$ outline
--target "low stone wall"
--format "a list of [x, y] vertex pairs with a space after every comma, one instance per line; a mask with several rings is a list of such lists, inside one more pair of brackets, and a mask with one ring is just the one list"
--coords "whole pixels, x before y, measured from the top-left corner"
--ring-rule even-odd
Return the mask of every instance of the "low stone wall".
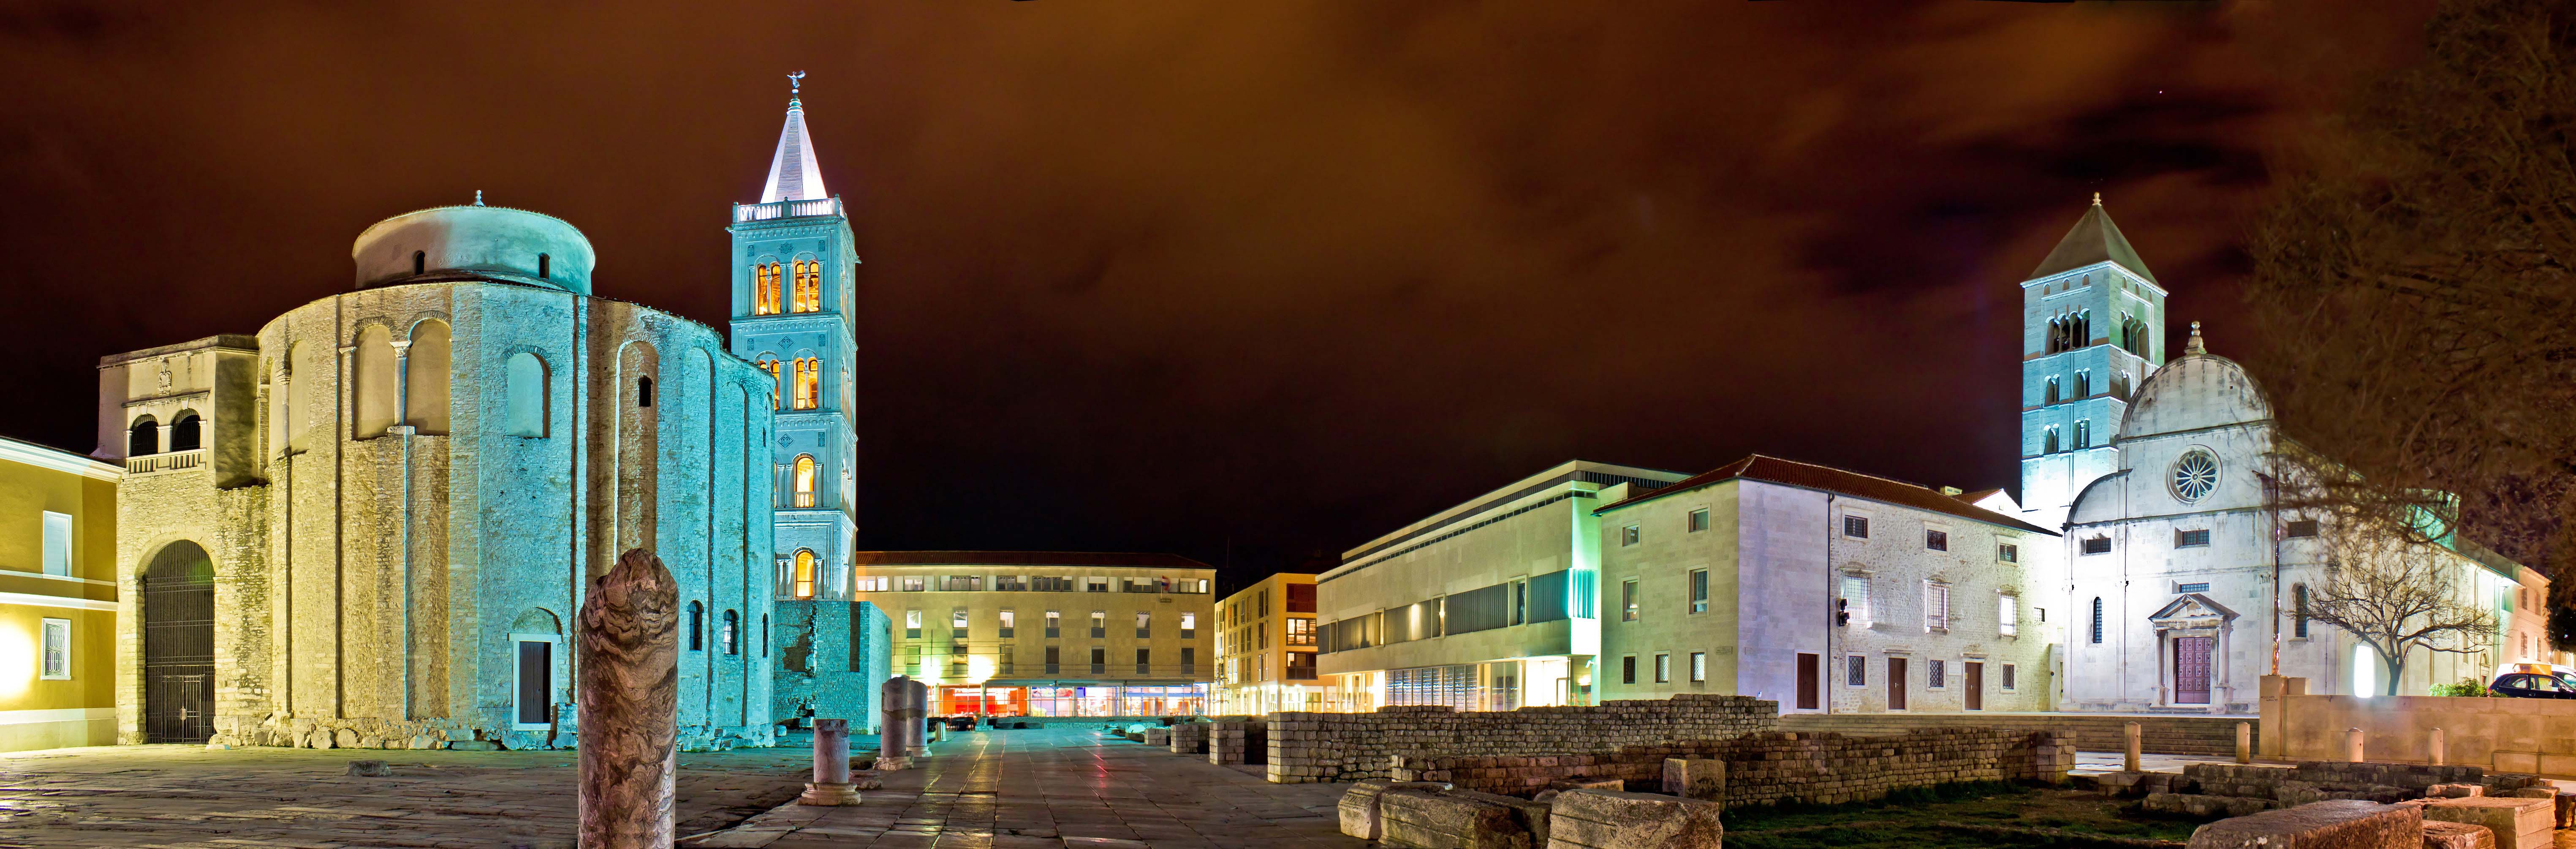
[[2364, 757], [2371, 761], [2431, 762], [2431, 730], [2442, 728], [2445, 739], [2444, 763], [2479, 766], [2502, 771], [2576, 775], [2576, 700], [2472, 697], [2399, 696], [2357, 697], [2307, 694], [2305, 678], [2284, 678], [2277, 694], [2268, 679], [2262, 705], [2265, 728], [2279, 727], [2278, 738], [2259, 748], [2265, 755], [2294, 760], [2346, 760], [2349, 729], [2360, 728], [2364, 733]]
[[[2080, 750], [2117, 752], [2125, 750], [2124, 725], [2133, 721], [2141, 724], [2142, 752], [2211, 757], [2233, 757], [2237, 724], [2254, 722], [2252, 717], [2098, 714], [1965, 712], [1944, 714], [1788, 714], [1780, 717], [1780, 730], [1834, 732], [1852, 735], [1883, 735], [1930, 727], [1980, 726], [2018, 732], [2061, 731], [2072, 733]], [[2258, 748], [2261, 743], [2261, 729], [2254, 730]]]
[[1224, 718], [1209, 724], [1206, 749], [1209, 762], [1217, 765], [1250, 764], [1266, 764], [1269, 753], [1268, 738], [1270, 724], [1267, 720], [1244, 718]]
[[1352, 781], [1390, 776], [1392, 755], [1447, 756], [1547, 756], [1611, 750], [1629, 746], [1669, 746], [1691, 741], [1723, 740], [1772, 729], [1778, 720], [1777, 702], [1737, 696], [1686, 694], [1663, 700], [1624, 700], [1587, 707], [1529, 707], [1507, 712], [1458, 712], [1442, 706], [1387, 707], [1372, 713], [1274, 712], [1268, 719], [1268, 779], [1274, 783]]
[[2013, 732], [1987, 728], [1940, 728], [1887, 736], [1856, 737], [1830, 733], [1764, 732], [1727, 740], [1656, 746], [1630, 746], [1611, 751], [1549, 756], [1392, 756], [1393, 780], [1443, 782], [1488, 793], [1526, 796], [1554, 785], [1585, 780], [1620, 780], [1633, 790], [1660, 785], [1667, 758], [1709, 758], [1726, 762], [1723, 801], [1730, 806], [1791, 802], [1829, 804], [1877, 799], [1896, 789], [1978, 781], [2062, 781], [2073, 765], [2075, 750], [2066, 732]]

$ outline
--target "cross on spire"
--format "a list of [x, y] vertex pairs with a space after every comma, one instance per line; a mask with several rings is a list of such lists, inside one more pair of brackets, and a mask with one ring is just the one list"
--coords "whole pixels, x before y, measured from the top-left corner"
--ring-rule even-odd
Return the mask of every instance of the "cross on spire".
[[791, 82], [791, 98], [799, 96], [801, 89], [801, 80], [806, 76], [806, 72], [801, 70], [787, 75]]

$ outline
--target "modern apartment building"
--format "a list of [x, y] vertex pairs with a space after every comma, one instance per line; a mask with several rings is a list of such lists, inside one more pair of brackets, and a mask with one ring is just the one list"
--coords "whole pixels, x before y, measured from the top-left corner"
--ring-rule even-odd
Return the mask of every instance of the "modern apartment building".
[[1133, 716], [1200, 714], [1207, 710], [1213, 673], [1213, 568], [1196, 560], [1165, 554], [961, 551], [855, 552], [854, 600], [873, 603], [892, 620], [892, 674], [907, 674], [931, 687], [931, 712], [942, 715]]
[[[0, 437], [0, 751], [116, 744], [116, 618], [119, 602], [116, 574], [116, 497], [121, 468], [85, 456]], [[184, 450], [199, 438], [195, 419], [174, 417], [171, 425], [153, 430], [152, 438], [173, 440]], [[210, 643], [197, 648], [211, 662]], [[200, 611], [210, 622], [212, 609]]]
[[1597, 508], [1602, 583], [1601, 696], [1610, 699], [1658, 699], [1681, 693], [1735, 694], [1777, 700], [1783, 712], [2051, 710], [2049, 599], [2054, 575], [2030, 573], [2058, 535], [1966, 501], [1956, 490], [1943, 490], [1816, 465], [1754, 455], [1667, 487], [1641, 492]]
[[1316, 575], [1279, 572], [1219, 601], [1216, 610], [1218, 669], [1218, 714], [1260, 714], [1278, 711], [1322, 710], [1323, 690], [1317, 684]]
[[1386, 705], [1446, 705], [1469, 710], [1506, 710], [1526, 705], [1594, 704], [1601, 631], [1597, 610], [1601, 534], [1595, 508], [1689, 477], [1682, 473], [1574, 460], [1490, 491], [1345, 552], [1341, 564], [1316, 578], [1323, 710], [1363, 711]]

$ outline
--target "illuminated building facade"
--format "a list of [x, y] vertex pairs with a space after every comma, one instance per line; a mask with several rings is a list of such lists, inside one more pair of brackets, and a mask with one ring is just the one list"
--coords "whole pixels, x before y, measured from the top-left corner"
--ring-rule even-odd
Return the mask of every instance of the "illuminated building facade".
[[1204, 714], [1210, 707], [1210, 683], [1214, 677], [1213, 567], [1187, 558], [1158, 554], [1035, 552], [857, 552], [853, 599], [881, 608], [891, 621], [892, 674], [907, 674], [930, 687], [930, 711], [939, 715], [1135, 716]]
[[1230, 715], [1323, 709], [1323, 695], [1315, 662], [1319, 645], [1316, 617], [1316, 575], [1279, 572], [1217, 602], [1215, 619], [1218, 666], [1217, 713]]
[[[116, 619], [121, 596], [116, 578], [117, 485], [123, 469], [82, 455], [0, 437], [0, 751], [114, 744], [116, 737], [115, 691], [117, 655]], [[201, 433], [190, 419], [163, 415], [143, 438], [187, 446]]]

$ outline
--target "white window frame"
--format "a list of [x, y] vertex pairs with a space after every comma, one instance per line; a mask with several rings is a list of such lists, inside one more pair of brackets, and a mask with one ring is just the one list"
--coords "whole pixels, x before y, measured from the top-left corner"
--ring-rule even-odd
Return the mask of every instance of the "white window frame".
[[[1923, 583], [1924, 624], [1926, 633], [1946, 633], [1952, 620], [1950, 584], [1927, 578]], [[1934, 598], [1936, 588], [1939, 596], [1938, 610], [1936, 615]]]
[[[73, 659], [72, 620], [64, 618], [41, 618], [38, 665], [40, 680], [72, 680]], [[56, 671], [48, 668], [48, 656], [58, 651], [61, 657], [60, 670]]]
[[1631, 524], [1622, 527], [1620, 531], [1620, 543], [1622, 547], [1632, 546], [1641, 542], [1641, 525]]
[[2019, 609], [2019, 597], [2011, 592], [1998, 592], [1998, 611], [1999, 635], [2018, 637]]
[[62, 577], [71, 577], [74, 564], [75, 550], [73, 531], [73, 517], [68, 514], [42, 510], [42, 555], [41, 572], [46, 575]]
[[[1863, 628], [1870, 628], [1874, 623], [1871, 613], [1872, 580], [1869, 573], [1841, 573], [1842, 586], [1837, 589], [1843, 594], [1837, 597], [1851, 602], [1845, 611], [1850, 614], [1853, 624]], [[1855, 599], [1850, 593], [1852, 586], [1857, 586], [1861, 591]]]
[[2004, 693], [2017, 692], [2017, 675], [2016, 664], [2008, 662], [1998, 664], [2002, 672], [1999, 690]]
[[[1847, 688], [1858, 689], [1868, 687], [1869, 672], [1868, 656], [1857, 653], [1845, 653], [1843, 674], [1839, 676]], [[1856, 682], [1850, 673], [1854, 666], [1854, 661], [1858, 662], [1857, 668], [1861, 671]]]
[[1659, 652], [1654, 654], [1654, 683], [1662, 684], [1670, 683], [1670, 652]]
[[1950, 688], [1949, 679], [1953, 676], [1946, 658], [1927, 658], [1924, 663], [1926, 690], [1946, 690]]
[[[512, 731], [542, 731], [554, 728], [553, 717], [557, 703], [551, 701], [554, 696], [562, 692], [564, 685], [563, 676], [557, 674], [563, 654], [563, 636], [555, 634], [533, 633], [510, 633], [505, 636], [509, 642], [512, 665], [510, 684], [511, 699], [509, 716]], [[518, 721], [522, 706], [520, 702], [521, 688], [520, 650], [517, 645], [524, 642], [543, 642], [551, 644], [548, 654], [550, 664], [557, 664], [557, 668], [548, 670], [548, 723], [523, 723]]]
[[1710, 589], [1708, 584], [1710, 569], [1691, 569], [1686, 575], [1686, 593], [1689, 597], [1689, 611], [1692, 615], [1708, 612]]
[[1706, 653], [1694, 651], [1689, 654], [1689, 681], [1693, 683], [1704, 683], [1706, 679]]
[[1711, 512], [1708, 506], [1698, 506], [1689, 511], [1686, 517], [1686, 531], [1693, 533], [1705, 531], [1709, 529], [1711, 521]]

